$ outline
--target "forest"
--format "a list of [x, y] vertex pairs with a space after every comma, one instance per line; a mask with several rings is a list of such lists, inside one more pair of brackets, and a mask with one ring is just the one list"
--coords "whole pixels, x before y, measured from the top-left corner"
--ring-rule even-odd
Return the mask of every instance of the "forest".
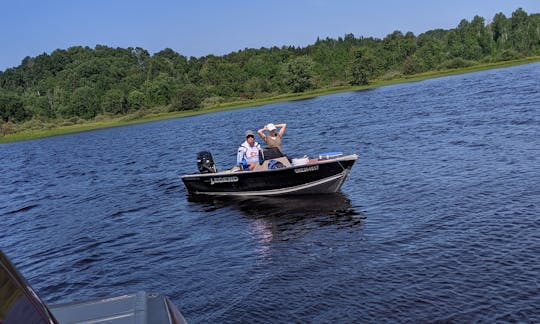
[[113, 48], [97, 44], [94, 48], [78, 46], [24, 58], [19, 66], [0, 71], [0, 135], [15, 133], [20, 125], [30, 128], [46, 124], [62, 126], [100, 118], [152, 111], [170, 112], [200, 109], [228, 102], [267, 98], [288, 93], [296, 93], [342, 85], [366, 85], [377, 79], [391, 79], [423, 72], [466, 67], [481, 63], [507, 61], [540, 54], [540, 14], [529, 14], [520, 8], [507, 17], [502, 13], [496, 14], [490, 22], [477, 15], [470, 21], [463, 18], [455, 28], [430, 30], [418, 35], [408, 32], [395, 31], [382, 39], [369, 37], [357, 37], [351, 33], [337, 39], [318, 39], [312, 44], [305, 47], [288, 46], [254, 49], [247, 48], [221, 56], [186, 57], [168, 48], [152, 55], [143, 48]]

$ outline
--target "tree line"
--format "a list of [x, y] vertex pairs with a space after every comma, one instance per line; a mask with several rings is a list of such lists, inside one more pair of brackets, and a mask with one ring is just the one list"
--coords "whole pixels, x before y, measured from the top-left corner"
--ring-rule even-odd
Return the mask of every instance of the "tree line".
[[314, 44], [303, 47], [289, 46], [242, 50], [221, 56], [186, 57], [168, 48], [152, 55], [143, 48], [114, 48], [98, 45], [94, 48], [78, 46], [56, 50], [51, 53], [24, 58], [19, 66], [0, 72], [0, 125], [5, 133], [15, 124], [30, 121], [71, 121], [88, 120], [100, 115], [121, 115], [151, 109], [165, 111], [191, 110], [230, 101], [264, 98], [286, 93], [298, 93], [314, 89], [342, 85], [364, 85], [375, 79], [391, 78], [433, 70], [464, 67], [483, 62], [505, 61], [540, 54], [540, 14], [528, 14], [520, 7], [508, 18], [502, 13], [496, 14], [488, 24], [483, 17], [476, 16], [470, 21], [463, 19], [456, 28], [431, 30], [416, 36], [411, 32], [395, 31], [384, 38], [360, 37], [348, 34], [338, 38], [317, 39]]

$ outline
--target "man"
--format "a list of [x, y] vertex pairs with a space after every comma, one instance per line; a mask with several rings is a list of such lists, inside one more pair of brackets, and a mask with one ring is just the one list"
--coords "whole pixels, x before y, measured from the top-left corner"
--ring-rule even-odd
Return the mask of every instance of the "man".
[[259, 162], [259, 153], [260, 147], [259, 143], [255, 142], [254, 134], [251, 130], [247, 130], [245, 134], [246, 140], [242, 143], [238, 149], [237, 158], [237, 165], [242, 167], [245, 161], [250, 170], [253, 170]]
[[[274, 125], [273, 123], [269, 123], [261, 129], [258, 130], [258, 134], [266, 143], [268, 147], [277, 147], [283, 153], [282, 146], [282, 138], [284, 134], [286, 127], [286, 123], [278, 124]], [[265, 135], [264, 131], [268, 131], [270, 135]], [[279, 132], [276, 132], [279, 127]]]

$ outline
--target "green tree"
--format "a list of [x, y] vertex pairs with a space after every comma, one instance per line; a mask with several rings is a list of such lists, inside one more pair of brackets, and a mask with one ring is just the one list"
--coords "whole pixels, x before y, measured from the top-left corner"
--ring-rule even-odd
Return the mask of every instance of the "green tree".
[[438, 67], [445, 59], [444, 43], [443, 39], [445, 34], [438, 31], [437, 32], [425, 33], [418, 36], [418, 46], [414, 56], [413, 61], [415, 64], [415, 73], [434, 69]]
[[176, 111], [188, 110], [192, 110], [200, 107], [202, 100], [201, 96], [199, 92], [198, 88], [192, 85], [187, 85], [179, 88], [174, 91], [173, 99], [171, 106], [171, 110]]
[[261, 78], [270, 81], [278, 75], [278, 71], [279, 63], [274, 62], [271, 56], [265, 53], [266, 54], [261, 54], [251, 57], [246, 63], [244, 67], [245, 72], [248, 78]]
[[144, 86], [146, 102], [147, 106], [164, 106], [169, 104], [171, 100], [172, 92], [171, 86], [172, 82], [171, 78], [165, 73], [161, 72], [156, 79], [151, 81], [147, 81]]
[[365, 47], [359, 48], [353, 48], [351, 53], [352, 59], [350, 66], [350, 73], [352, 78], [350, 82], [351, 85], [366, 85], [369, 83], [369, 79], [372, 75], [375, 69], [375, 65], [374, 64], [375, 60], [373, 54], [370, 49]]
[[491, 26], [492, 34], [492, 38], [495, 43], [499, 49], [505, 48], [509, 37], [509, 21], [503, 13], [497, 13], [494, 17]]
[[26, 120], [30, 118], [31, 116], [30, 112], [24, 107], [23, 102], [21, 98], [15, 94], [5, 92], [0, 90], [0, 116], [3, 122], [9, 122], [7, 121], [17, 122], [21, 122]]
[[412, 74], [420, 72], [423, 70], [423, 66], [421, 65], [419, 61], [416, 57], [416, 55], [414, 55], [406, 58], [404, 63], [403, 66], [403, 73], [407, 75], [408, 74]]
[[530, 50], [531, 46], [528, 31], [529, 23], [529, 19], [527, 13], [521, 8], [519, 8], [512, 13], [510, 29], [510, 38], [512, 42], [513, 46], [512, 47], [517, 51], [522, 53], [526, 53]]
[[284, 77], [286, 85], [295, 93], [303, 92], [307, 90], [311, 89], [315, 86], [314, 81], [313, 68], [314, 64], [312, 59], [307, 56], [300, 56], [293, 59], [285, 65]]
[[187, 77], [188, 65], [186, 57], [179, 54], [170, 48], [166, 48], [153, 56], [150, 61], [149, 72], [149, 79], [157, 78], [161, 74], [165, 74], [169, 76], [173, 82], [178, 82], [184, 83], [187, 81]]
[[56, 117], [55, 111], [52, 106], [49, 102], [47, 96], [41, 96], [37, 93], [31, 92], [33, 93], [27, 93], [23, 94], [22, 98], [24, 106], [30, 113], [32, 117], [39, 117], [43, 118], [52, 119]]
[[106, 92], [101, 101], [102, 110], [109, 113], [116, 114], [123, 114], [127, 112], [126, 102], [124, 94], [121, 90], [117, 89], [111, 89]]
[[492, 51], [492, 38], [489, 33], [486, 27], [484, 18], [479, 16], [475, 16], [470, 24], [470, 28], [468, 32], [470, 34], [474, 37], [474, 41], [475, 51], [474, 55], [477, 60], [481, 59], [483, 57], [490, 55]]
[[410, 56], [415, 52], [416, 48], [416, 40], [414, 34], [409, 31], [405, 36], [399, 31], [394, 31], [393, 33], [386, 36], [383, 40], [383, 47], [385, 54], [386, 68], [389, 69], [398, 67], [402, 66], [405, 59]]
[[339, 38], [338, 40], [327, 38], [323, 40], [318, 39], [314, 45], [311, 45], [306, 48], [308, 55], [314, 60], [314, 72], [324, 83], [331, 83], [338, 80], [345, 80], [347, 66], [343, 63], [347, 61], [349, 51], [356, 41], [353, 34], [348, 34], [343, 38]]
[[71, 100], [67, 109], [64, 113], [68, 116], [75, 116], [80, 117], [86, 119], [90, 119], [94, 117], [101, 112], [99, 99], [97, 96], [97, 91], [93, 88], [89, 86], [84, 86], [76, 89], [73, 93]]
[[450, 30], [447, 36], [447, 40], [446, 44], [448, 55], [449, 53], [449, 58], [460, 57], [464, 57], [465, 50], [462, 35], [465, 31], [469, 23], [465, 20], [460, 21], [459, 28]]
[[252, 77], [246, 82], [245, 87], [245, 92], [248, 98], [254, 98], [258, 97], [262, 94], [265, 93], [269, 93], [271, 90], [271, 83], [269, 80], [259, 77]]
[[[470, 60], [477, 60], [481, 58], [484, 52], [481, 43], [484, 42], [484, 31], [483, 18], [477, 16], [470, 22], [464, 19], [463, 19], [455, 30], [456, 34], [451, 34], [453, 43], [452, 49], [460, 49], [457, 51], [453, 52], [453, 57], [457, 57]], [[490, 45], [486, 44], [485, 45], [487, 48]], [[485, 50], [488, 51], [488, 48]]]
[[138, 110], [142, 108], [146, 100], [144, 93], [138, 90], [133, 90], [129, 92], [127, 99], [127, 106], [128, 110]]

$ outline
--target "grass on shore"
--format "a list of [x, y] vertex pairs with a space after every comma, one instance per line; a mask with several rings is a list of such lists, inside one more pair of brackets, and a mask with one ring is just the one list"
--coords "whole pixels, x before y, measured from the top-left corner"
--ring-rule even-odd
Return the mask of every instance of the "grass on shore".
[[325, 95], [343, 92], [365, 90], [399, 83], [420, 81], [427, 79], [473, 72], [490, 69], [500, 68], [536, 62], [540, 60], [540, 56], [535, 56], [517, 60], [480, 64], [463, 68], [433, 71], [411, 75], [400, 75], [394, 78], [374, 80], [368, 85], [364, 86], [344, 86], [328, 87], [298, 94], [290, 93], [264, 99], [258, 99], [229, 102], [216, 105], [196, 110], [173, 112], [150, 112], [145, 114], [138, 112], [129, 115], [121, 116], [103, 117], [96, 120], [83, 123], [64, 126], [51, 125], [50, 128], [27, 130], [11, 134], [4, 135], [0, 135], [0, 143], [5, 143], [60, 135], [113, 127], [123, 126], [127, 125], [173, 118], [179, 118], [234, 109], [259, 106], [274, 103], [286, 101], [307, 99]]

